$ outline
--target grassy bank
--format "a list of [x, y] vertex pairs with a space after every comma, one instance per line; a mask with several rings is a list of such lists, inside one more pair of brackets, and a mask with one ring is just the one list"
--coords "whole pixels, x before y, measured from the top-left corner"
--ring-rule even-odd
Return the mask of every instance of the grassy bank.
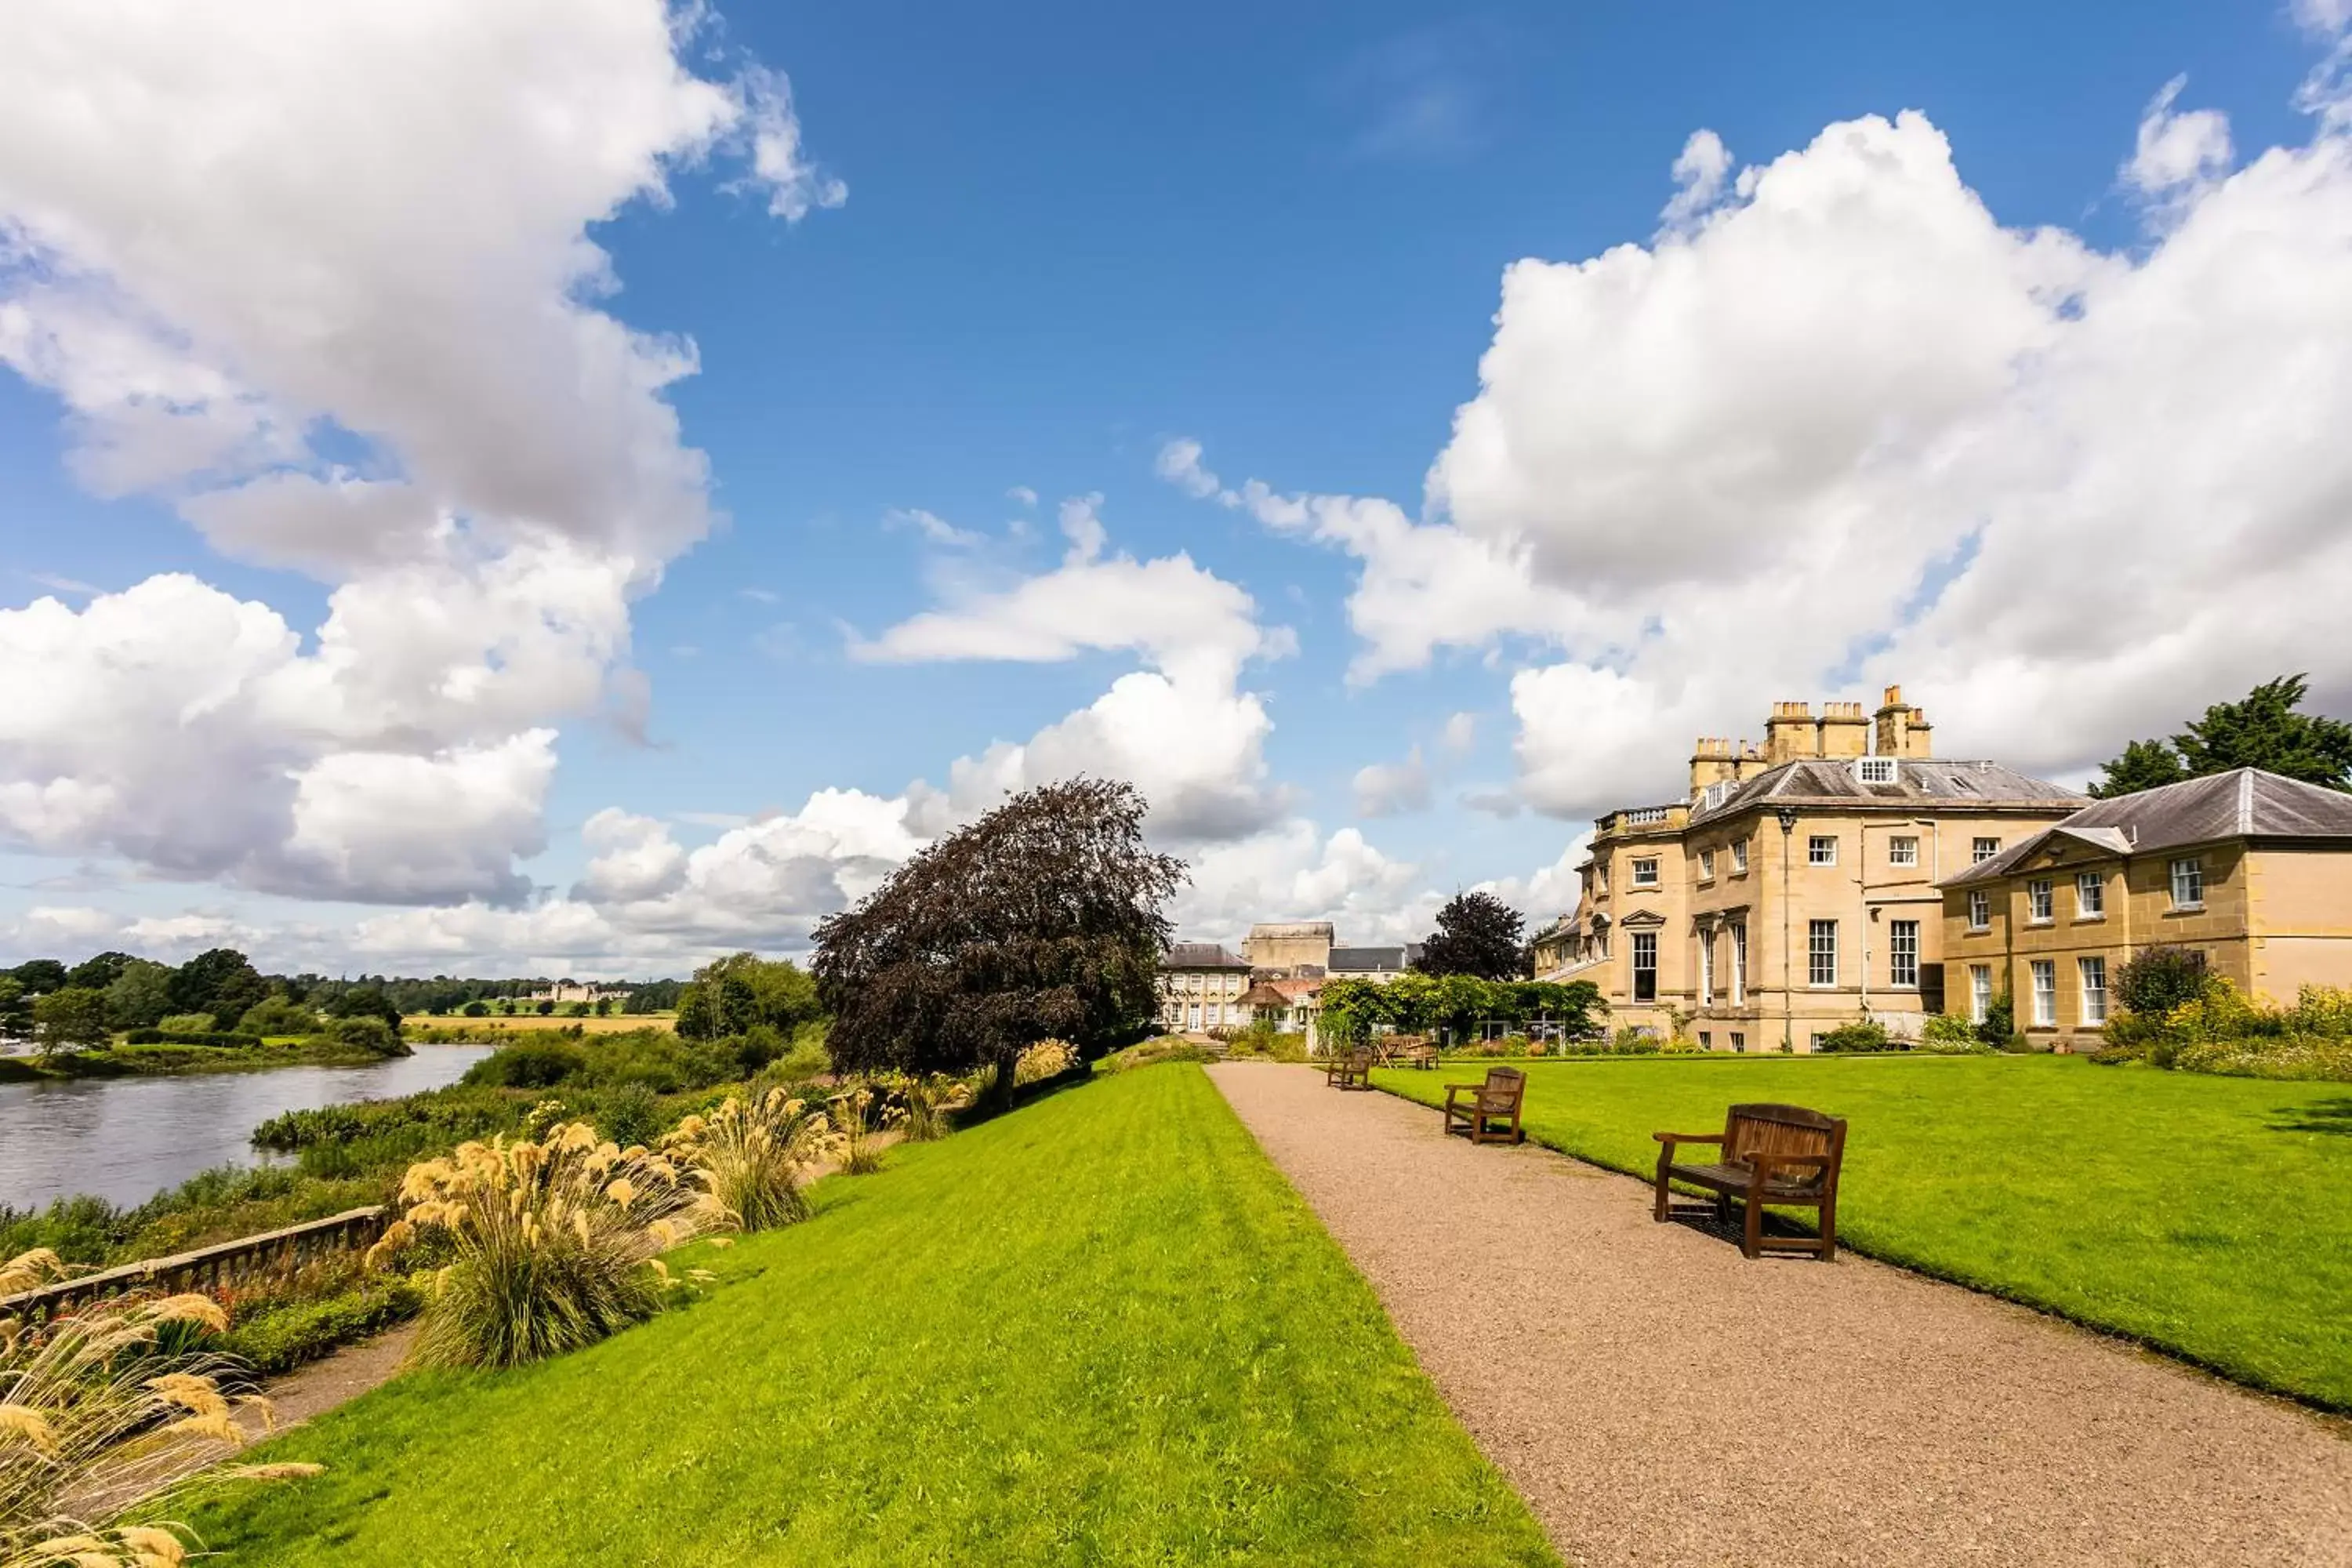
[[[1785, 1100], [1849, 1118], [1851, 1128], [1840, 1205], [1840, 1237], [1870, 1254], [2132, 1336], [2247, 1383], [2336, 1408], [2352, 1410], [2352, 1338], [2343, 1331], [2352, 1294], [2352, 1102], [2342, 1086], [2263, 1082], [2095, 1066], [2077, 1058], [1700, 1058], [1514, 1063], [1528, 1070], [1527, 1127], [1540, 1142], [1612, 1168], [1647, 1176], [1655, 1167], [1652, 1131], [1717, 1131], [1733, 1100]], [[1436, 1072], [1378, 1071], [1376, 1086], [1429, 1104], [1443, 1100], [1445, 1082], [1473, 1080], [1486, 1064], [1460, 1062]]]
[[698, 1258], [723, 1274], [709, 1298], [583, 1352], [509, 1374], [409, 1376], [273, 1444], [264, 1457], [323, 1460], [326, 1476], [240, 1499], [199, 1519], [208, 1544], [251, 1563], [458, 1564], [536, 1561], [687, 1563], [1546, 1563], [1554, 1561], [1523, 1507], [1454, 1424], [1358, 1277], [1193, 1066], [1177, 1064], [1097, 1079], [935, 1145], [898, 1149], [882, 1175], [819, 1184], [814, 1221]]

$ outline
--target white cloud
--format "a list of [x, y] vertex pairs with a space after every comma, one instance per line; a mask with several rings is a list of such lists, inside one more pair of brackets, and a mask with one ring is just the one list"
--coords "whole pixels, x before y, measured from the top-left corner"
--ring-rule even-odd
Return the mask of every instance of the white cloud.
[[1123, 553], [1110, 555], [1097, 495], [1064, 501], [1060, 520], [1072, 546], [1058, 568], [1003, 585], [964, 590], [950, 583], [950, 602], [850, 646], [853, 658], [882, 663], [979, 659], [1055, 663], [1091, 651], [1133, 652], [1151, 667], [1119, 677], [1101, 698], [1022, 742], [1002, 742], [950, 765], [944, 792], [917, 788], [913, 816], [927, 835], [989, 808], [1009, 791], [1081, 773], [1129, 780], [1147, 795], [1154, 832], [1180, 842], [1224, 838], [1262, 829], [1286, 808], [1287, 795], [1269, 785], [1262, 745], [1272, 726], [1261, 699], [1239, 687], [1245, 664], [1290, 653], [1296, 645], [1286, 628], [1261, 626], [1252, 597], [1181, 554], [1143, 563]]
[[1038, 499], [1038, 494], [1033, 488], [1024, 485], [1016, 485], [1007, 489], [1006, 497], [1025, 507], [1034, 507]]
[[1695, 220], [1719, 204], [1725, 193], [1725, 181], [1732, 164], [1731, 154], [1716, 132], [1703, 128], [1692, 133], [1670, 169], [1677, 190], [1660, 214], [1663, 226], [1670, 231], [1687, 229]]
[[1196, 499], [1207, 499], [1221, 495], [1222, 487], [1217, 476], [1202, 467], [1202, 443], [1192, 437], [1176, 437], [1164, 444], [1155, 459], [1155, 471], [1160, 478]]
[[1399, 763], [1368, 764], [1354, 774], [1353, 788], [1358, 815], [1367, 817], [1378, 817], [1425, 810], [1432, 799], [1431, 779], [1418, 745]]
[[2148, 198], [2162, 199], [2207, 183], [2228, 172], [2233, 150], [2225, 115], [2211, 110], [2178, 113], [2172, 108], [2187, 81], [2186, 75], [2174, 77], [2149, 103], [2139, 127], [2134, 153], [2121, 173], [2126, 184]]
[[59, 398], [80, 479], [100, 494], [154, 493], [232, 557], [309, 573], [334, 588], [310, 650], [278, 614], [182, 577], [157, 578], [72, 612], [51, 600], [0, 615], [0, 675], [30, 697], [0, 718], [0, 842], [52, 853], [114, 852], [149, 872], [335, 899], [520, 898], [513, 858], [536, 849], [556, 719], [601, 713], [627, 734], [643, 727], [647, 689], [626, 660], [629, 602], [709, 525], [704, 458], [684, 445], [663, 388], [696, 367], [691, 343], [635, 332], [595, 303], [617, 286], [589, 229], [635, 200], [666, 205], [671, 171], [727, 156], [773, 213], [791, 221], [845, 195], [807, 159], [783, 78], [747, 61], [727, 80], [698, 77], [680, 61], [705, 14], [649, 0], [434, 0], [373, 8], [259, 0], [224, 14], [138, 0], [93, 0], [26, 11], [0, 59], [0, 361]]
[[1576, 262], [1510, 266], [1478, 390], [1430, 471], [1427, 521], [1378, 499], [1283, 496], [1253, 480], [1240, 496], [1266, 524], [1344, 548], [1363, 563], [1349, 606], [1360, 679], [1515, 637], [1555, 651], [1511, 677], [1523, 796], [1561, 816], [1679, 795], [1689, 740], [1758, 723], [1774, 698], [1867, 697], [1896, 679], [1937, 718], [1939, 745], [2064, 775], [2278, 671], [2310, 669], [2320, 707], [2352, 705], [2352, 656], [2326, 608], [2352, 589], [2352, 127], [2323, 111], [2307, 145], [2271, 149], [2231, 170], [2224, 122], [2175, 113], [2169, 90], [2154, 101], [2138, 141], [2143, 188], [2164, 193], [2143, 246], [2105, 253], [2063, 231], [2004, 229], [1960, 177], [1943, 135], [1919, 113], [1831, 125], [1806, 148], [1742, 172], [1701, 225]]
[[982, 536], [973, 531], [959, 528], [926, 509], [911, 508], [894, 510], [885, 514], [885, 524], [889, 527], [912, 527], [931, 543], [955, 548], [971, 548], [982, 542]]
[[1457, 756], [1466, 753], [1475, 746], [1476, 732], [1476, 716], [1469, 711], [1456, 711], [1448, 718], [1442, 731], [1441, 742], [1446, 752]]
[[1184, 938], [1237, 942], [1255, 921], [1330, 920], [1344, 941], [1360, 943], [1406, 942], [1427, 934], [1439, 900], [1434, 893], [1412, 890], [1418, 867], [1387, 858], [1355, 828], [1343, 828], [1326, 837], [1307, 819], [1295, 817], [1260, 834], [1203, 849], [1191, 858], [1192, 882], [1173, 900], [1170, 912]]

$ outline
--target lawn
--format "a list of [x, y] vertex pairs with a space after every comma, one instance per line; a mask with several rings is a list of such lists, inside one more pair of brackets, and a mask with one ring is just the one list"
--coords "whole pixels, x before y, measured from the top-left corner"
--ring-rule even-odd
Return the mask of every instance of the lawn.
[[327, 1476], [244, 1495], [195, 1518], [207, 1543], [238, 1563], [453, 1564], [510, 1563], [849, 1564], [923, 1562], [1024, 1563], [1554, 1563], [1527, 1510], [1446, 1412], [1361, 1281], [1194, 1065], [1174, 1064], [1096, 1079], [935, 1145], [895, 1149], [883, 1174], [820, 1183], [813, 1221], [701, 1257], [724, 1277], [707, 1298], [589, 1351], [509, 1374], [412, 1374], [269, 1446], [266, 1458], [323, 1460]]
[[[1840, 1199], [1840, 1241], [1878, 1257], [2129, 1335], [2246, 1382], [2337, 1409], [2352, 1409], [2352, 1098], [2341, 1085], [2282, 1083], [2094, 1065], [2082, 1058], [2049, 1057], [1798, 1058], [1717, 1058], [1527, 1062], [1527, 1128], [1538, 1142], [1610, 1167], [1647, 1176], [1655, 1169], [1652, 1131], [1720, 1131], [1726, 1106], [1739, 1100], [1791, 1101], [1851, 1121]], [[1424, 1103], [1443, 1100], [1444, 1083], [1474, 1079], [1486, 1063], [1456, 1060], [1433, 1072], [1381, 1069], [1376, 1086]]]

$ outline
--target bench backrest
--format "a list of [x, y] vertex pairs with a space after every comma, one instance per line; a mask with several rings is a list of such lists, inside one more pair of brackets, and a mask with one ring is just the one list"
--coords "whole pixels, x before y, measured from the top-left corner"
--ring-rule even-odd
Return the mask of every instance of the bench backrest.
[[1519, 1104], [1524, 1093], [1525, 1075], [1520, 1069], [1507, 1068], [1495, 1068], [1488, 1070], [1479, 1096], [1481, 1103], [1487, 1108], [1512, 1109]]
[[1845, 1140], [1846, 1121], [1800, 1107], [1771, 1102], [1731, 1105], [1726, 1121], [1724, 1156], [1726, 1163], [1740, 1163], [1755, 1153], [1786, 1153], [1826, 1156], [1830, 1162], [1825, 1171], [1818, 1173], [1790, 1172], [1787, 1178], [1807, 1184], [1834, 1185]]

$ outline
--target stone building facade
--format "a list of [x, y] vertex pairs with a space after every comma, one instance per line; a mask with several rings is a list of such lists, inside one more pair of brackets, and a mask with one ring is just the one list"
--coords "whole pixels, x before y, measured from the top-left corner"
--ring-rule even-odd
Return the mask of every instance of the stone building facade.
[[2116, 1007], [2115, 976], [2133, 953], [2151, 945], [2179, 946], [2200, 955], [2209, 970], [2266, 1001], [2288, 1003], [2305, 984], [2352, 985], [2352, 795], [2256, 770], [2243, 769], [2097, 802], [1939, 883], [1951, 1008], [1980, 1022], [1995, 996], [2010, 996], [2017, 1028], [2039, 1045], [2095, 1041]]
[[1810, 1050], [1817, 1036], [1867, 1016], [1910, 1035], [1927, 1012], [1943, 1009], [1945, 918], [1939, 879], [2043, 829], [2083, 805], [2080, 795], [1986, 761], [1944, 761], [1932, 756], [1929, 721], [1892, 686], [1874, 715], [1851, 702], [1774, 704], [1761, 748], [1713, 737], [1696, 742], [1683, 799], [1616, 810], [1598, 819], [1576, 910], [1538, 936], [1538, 977], [1593, 980], [1610, 1005], [1612, 1023], [1669, 1033], [1679, 1027], [1716, 1050]]
[[1160, 968], [1160, 1026], [1170, 1033], [1200, 1033], [1211, 1028], [1241, 1026], [1249, 1021], [1239, 1000], [1251, 983], [1251, 964], [1247, 960], [1215, 943], [1180, 942], [1171, 944]]

